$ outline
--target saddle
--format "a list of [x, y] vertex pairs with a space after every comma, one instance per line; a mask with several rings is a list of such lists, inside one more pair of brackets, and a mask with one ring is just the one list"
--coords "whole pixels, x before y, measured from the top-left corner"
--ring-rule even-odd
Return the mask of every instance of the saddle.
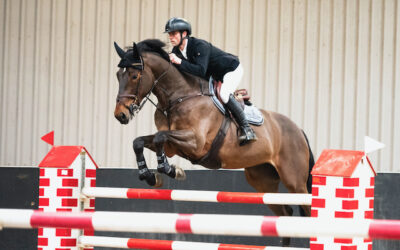
[[[240, 103], [243, 109], [244, 109], [245, 105], [251, 106], [252, 105], [250, 101], [250, 95], [249, 95], [247, 90], [245, 89], [239, 89], [234, 92], [234, 96], [236, 100]], [[223, 103], [221, 97], [220, 98], [220, 93], [221, 87], [223, 83], [220, 81], [213, 80], [212, 84], [213, 86], [214, 93], [218, 100], [222, 103]]]
[[[234, 91], [234, 95], [236, 99], [241, 105], [243, 109], [249, 123], [256, 126], [260, 126], [265, 121], [262, 114], [257, 107], [254, 106], [250, 101], [250, 96], [245, 88]], [[215, 81], [211, 78], [210, 81], [206, 83], [201, 84], [201, 90], [203, 94], [210, 96], [215, 105], [220, 111], [220, 112], [226, 116], [229, 115], [225, 108], [225, 107], [220, 97], [220, 92], [222, 83], [219, 81]]]

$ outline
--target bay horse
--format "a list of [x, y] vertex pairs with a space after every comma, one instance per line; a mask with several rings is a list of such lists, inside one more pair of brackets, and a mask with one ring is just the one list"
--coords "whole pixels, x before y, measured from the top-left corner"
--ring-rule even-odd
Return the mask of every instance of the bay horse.
[[[272, 111], [261, 110], [265, 122], [259, 126], [252, 126], [259, 140], [239, 147], [236, 124], [225, 121], [230, 120], [217, 109], [210, 97], [203, 89], [209, 83], [204, 79], [181, 72], [170, 62], [168, 54], [163, 48], [166, 44], [156, 39], [148, 39], [133, 45], [126, 51], [114, 43], [115, 48], [121, 59], [118, 66], [117, 78], [119, 82], [119, 88], [114, 115], [121, 124], [127, 124], [143, 106], [152, 94], [156, 96], [158, 103], [153, 103], [156, 107], [154, 118], [158, 133], [138, 137], [132, 142], [139, 170], [139, 178], [146, 181], [150, 185], [156, 187], [161, 186], [162, 180], [159, 174], [155, 174], [148, 169], [143, 153], [144, 147], [156, 152], [158, 164], [157, 171], [179, 180], [185, 178], [185, 172], [180, 168], [169, 164], [166, 158], [177, 155], [210, 169], [222, 168], [227, 169], [235, 169], [244, 168], [246, 180], [256, 191], [264, 193], [277, 193], [280, 180], [291, 193], [310, 193], [311, 181], [310, 171], [315, 162], [305, 133], [292, 121], [284, 115]], [[292, 207], [285, 205], [267, 205], [278, 216], [291, 216], [293, 212]], [[218, 142], [220, 147], [219, 151], [210, 153], [218, 133], [225, 133], [225, 138]], [[302, 206], [302, 215], [310, 216], [310, 206]], [[290, 239], [285, 237], [283, 245], [289, 245]], [[221, 123], [225, 130], [220, 130]]]

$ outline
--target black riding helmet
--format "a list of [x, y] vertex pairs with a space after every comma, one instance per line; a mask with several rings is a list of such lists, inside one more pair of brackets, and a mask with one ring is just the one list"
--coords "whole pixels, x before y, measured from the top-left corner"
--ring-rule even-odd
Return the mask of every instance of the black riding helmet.
[[181, 31], [179, 32], [187, 31], [187, 36], [191, 35], [191, 25], [189, 22], [182, 18], [173, 17], [168, 20], [165, 26], [165, 32], [163, 33], [167, 33], [175, 31]]

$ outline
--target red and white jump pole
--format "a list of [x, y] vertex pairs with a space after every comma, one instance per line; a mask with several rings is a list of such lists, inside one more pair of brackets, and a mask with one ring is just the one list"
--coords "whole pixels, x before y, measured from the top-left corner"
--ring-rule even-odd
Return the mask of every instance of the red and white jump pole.
[[99, 231], [143, 232], [154, 233], [176, 233], [221, 235], [299, 237], [307, 238], [312, 237], [324, 237], [351, 238], [355, 237], [375, 239], [400, 239], [400, 220], [350, 220], [346, 219], [326, 220], [309, 217], [285, 217], [242, 215], [190, 214], [158, 213], [128, 212], [45, 212], [32, 210], [10, 209], [0, 209], [0, 225], [5, 228], [35, 228], [42, 227], [87, 229]]
[[126, 238], [111, 237], [91, 236], [81, 236], [79, 239], [79, 244], [84, 247], [95, 247], [93, 246], [102, 247], [120, 248], [133, 249], [139, 249], [162, 250], [188, 250], [186, 249], [195, 250], [262, 250], [260, 249], [269, 250], [310, 250], [307, 248], [282, 247], [264, 246], [241, 245], [231, 244], [209, 243], [198, 242], [178, 241], [160, 240], [148, 239]]
[[93, 188], [83, 188], [82, 193], [84, 195], [91, 198], [108, 198], [131, 199], [147, 199], [164, 200], [183, 201], [206, 202], [229, 203], [263, 204], [275, 204], [298, 205], [311, 205], [312, 198], [311, 194], [276, 193], [261, 193], [239, 192], [202, 191], [186, 190], [153, 189], [118, 188], [98, 187]]

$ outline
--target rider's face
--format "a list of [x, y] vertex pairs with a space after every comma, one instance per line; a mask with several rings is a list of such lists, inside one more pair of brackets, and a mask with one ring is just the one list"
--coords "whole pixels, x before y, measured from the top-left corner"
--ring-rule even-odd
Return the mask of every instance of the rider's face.
[[181, 39], [180, 32], [178, 31], [168, 32], [169, 39], [172, 45], [172, 46], [176, 47], [175, 46], [179, 45]]

